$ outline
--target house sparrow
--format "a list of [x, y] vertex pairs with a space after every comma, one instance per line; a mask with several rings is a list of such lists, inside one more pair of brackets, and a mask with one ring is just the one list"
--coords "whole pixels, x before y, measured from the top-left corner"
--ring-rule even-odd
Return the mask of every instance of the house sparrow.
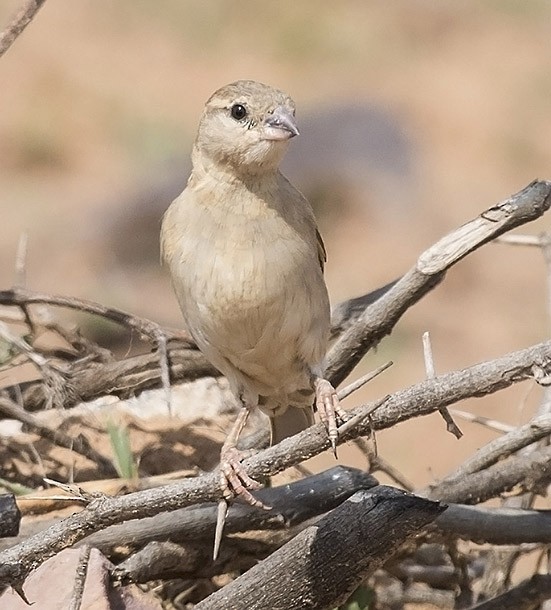
[[221, 484], [225, 499], [237, 494], [253, 505], [261, 505], [248, 490], [259, 487], [258, 483], [249, 477], [242, 465], [243, 454], [237, 450], [237, 440], [251, 410], [258, 406], [270, 417], [273, 444], [312, 425], [314, 401], [335, 450], [337, 438], [336, 418], [343, 416], [335, 390], [323, 376], [323, 364], [330, 332], [330, 306], [322, 271], [326, 256], [310, 203], [278, 170], [291, 138], [299, 134], [295, 119], [295, 103], [285, 93], [258, 82], [242, 80], [223, 87], [214, 93], [207, 102], [202, 115], [192, 153], [193, 169], [185, 190], [170, 206], [163, 218], [161, 236], [162, 257], [169, 267], [174, 288], [188, 329], [205, 357], [227, 377], [232, 391], [243, 407], [221, 450]]

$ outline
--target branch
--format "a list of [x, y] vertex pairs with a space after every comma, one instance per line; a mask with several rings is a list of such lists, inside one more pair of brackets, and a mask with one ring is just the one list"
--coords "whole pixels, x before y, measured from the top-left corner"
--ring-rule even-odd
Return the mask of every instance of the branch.
[[529, 579], [524, 581], [517, 586], [502, 594], [492, 599], [483, 602], [471, 608], [471, 610], [533, 610], [540, 607], [541, 603], [551, 598], [551, 574], [536, 574]]
[[[85, 402], [106, 394], [126, 398], [138, 394], [144, 390], [161, 386], [161, 378], [158, 354], [151, 353], [143, 355], [135, 356], [119, 361], [103, 362], [76, 362], [65, 367], [67, 379], [64, 405], [67, 409], [80, 401]], [[216, 377], [220, 374], [204, 357], [197, 349], [179, 348], [170, 348], [170, 377], [173, 382], [189, 381], [202, 377]], [[3, 388], [13, 400], [21, 395], [21, 401], [29, 411], [41, 410], [48, 404], [49, 392], [43, 381], [19, 384]]]
[[29, 24], [35, 16], [38, 11], [42, 6], [46, 0], [28, 0], [27, 5], [15, 16], [11, 22], [0, 35], [0, 58], [6, 52], [17, 38]]
[[[505, 232], [541, 216], [550, 206], [551, 182], [536, 181], [509, 199], [491, 208], [472, 221], [443, 238], [419, 257], [415, 267], [398, 280], [370, 293], [337, 305], [332, 313], [332, 336], [340, 336], [328, 355], [328, 376], [337, 386], [355, 366], [366, 352], [390, 332], [404, 312], [441, 281], [446, 270], [470, 252]], [[190, 350], [189, 336], [185, 333], [163, 328], [151, 321], [83, 299], [35, 293], [25, 289], [16, 288], [0, 292], [0, 305], [25, 307], [38, 303], [71, 308], [106, 317], [151, 338], [162, 351], [166, 339], [170, 340], [170, 372], [163, 354], [142, 356], [115, 363], [99, 363], [70, 370], [72, 394], [84, 401], [109, 393], [125, 397], [160, 385], [169, 378], [173, 382], [192, 379], [202, 376], [218, 376], [219, 372], [206, 362], [201, 354]], [[31, 410], [44, 407], [45, 402], [44, 389], [41, 383], [35, 382], [24, 386], [23, 400], [26, 408]], [[177, 362], [184, 364], [183, 368], [174, 366]], [[162, 371], [156, 366], [160, 360]]]
[[431, 589], [423, 585], [412, 583], [405, 586], [397, 583], [393, 583], [398, 586], [392, 586], [382, 587], [377, 590], [377, 601], [385, 608], [399, 609], [400, 608], [408, 608], [411, 603], [422, 608], [439, 609], [451, 609], [456, 608], [456, 596], [454, 592]]
[[[167, 340], [178, 336], [188, 347], [191, 345], [189, 335], [183, 332], [170, 331], [147, 319], [140, 318], [117, 309], [108, 307], [89, 301], [72, 297], [53, 296], [40, 294], [18, 287], [5, 291], [0, 291], [0, 305], [19, 306], [28, 316], [27, 309], [29, 305], [39, 303], [65, 307], [98, 315], [127, 327], [149, 337], [157, 349], [160, 375], [159, 379], [165, 391], [165, 401], [171, 414], [170, 373], [168, 359]], [[71, 386], [74, 395], [78, 395], [78, 390]]]
[[448, 504], [448, 510], [436, 520], [436, 524], [445, 534], [455, 536], [481, 544], [487, 543], [497, 545], [545, 544], [551, 543], [551, 511], [545, 510], [534, 510], [507, 508], [494, 508], [476, 507], [457, 504]]
[[0, 495], [0, 538], [17, 536], [20, 527], [21, 515], [13, 494], [4, 493]]
[[53, 429], [45, 424], [36, 416], [26, 411], [14, 402], [0, 395], [0, 414], [6, 417], [15, 419], [23, 423], [30, 429], [42, 437], [48, 439], [54, 444], [76, 452], [95, 463], [100, 472], [113, 476], [117, 476], [117, 472], [111, 460], [101, 454], [92, 447], [86, 437], [81, 434], [75, 437], [69, 435], [58, 429]]
[[[512, 574], [521, 555], [518, 547], [507, 549], [490, 549], [486, 557], [487, 567], [484, 577], [480, 584], [480, 594], [488, 600], [503, 592], [510, 587]], [[545, 264], [545, 277], [547, 289], [547, 308], [548, 318], [551, 318], [551, 241], [548, 233], [541, 233], [536, 240]], [[538, 488], [534, 488], [521, 495], [507, 496], [502, 502], [502, 507], [527, 509], [533, 506]], [[551, 392], [548, 385], [543, 392], [537, 410], [537, 416], [551, 415]], [[519, 456], [529, 458], [537, 454], [541, 448], [549, 444], [549, 438], [544, 438], [540, 441], [533, 443], [519, 450]], [[526, 244], [531, 240], [521, 239], [523, 236], [504, 236], [510, 239], [514, 237], [517, 244], [522, 240]], [[534, 241], [530, 244], [534, 246]]]
[[[428, 584], [431, 588], [438, 589], [455, 589], [457, 588], [460, 575], [455, 565], [442, 564], [428, 565], [416, 563], [414, 559], [408, 558], [399, 563], [394, 563], [390, 562], [384, 567], [391, 575], [403, 582], [422, 582]], [[470, 565], [464, 566], [470, 579], [473, 580], [480, 577], [482, 572], [482, 561], [475, 562]], [[437, 519], [436, 521], [446, 513], [449, 507]]]
[[289, 542], [241, 576], [196, 605], [196, 610], [214, 610], [231, 608], [235, 610], [250, 610], [270, 608], [282, 608], [294, 610], [305, 607], [305, 600], [310, 608], [333, 608], [344, 602], [356, 587], [393, 555], [403, 543], [417, 534], [426, 525], [434, 520], [446, 508], [438, 503], [428, 503], [420, 498], [388, 487], [379, 486], [372, 491], [359, 492], [312, 526], [301, 532]]
[[465, 477], [464, 479], [442, 484], [436, 484], [429, 487], [430, 491], [426, 497], [443, 501], [470, 504], [475, 504], [486, 501], [514, 488], [518, 491], [532, 491], [539, 485], [551, 480], [551, 446], [529, 456], [515, 456], [489, 467], [483, 471], [474, 473]]
[[0, 291], [0, 305], [9, 306], [26, 307], [34, 304], [38, 304], [62, 307], [100, 316], [133, 330], [149, 338], [155, 342], [159, 333], [163, 333], [168, 339], [179, 338], [184, 341], [190, 340], [183, 331], [176, 331], [164, 328], [149, 319], [139, 317], [121, 310], [103, 305], [89, 300], [72, 297], [39, 293], [19, 287]]
[[[83, 361], [79, 358], [74, 363], [64, 363], [66, 372], [63, 407], [68, 409], [79, 401], [90, 401], [102, 395], [111, 394], [124, 399], [146, 390], [158, 387], [169, 379], [174, 383], [193, 380], [202, 377], [217, 377], [221, 375], [195, 347], [187, 333], [162, 327], [150, 320], [138, 317], [118, 309], [112, 308], [87, 300], [64, 296], [43, 294], [20, 288], [0, 291], [0, 305], [23, 308], [25, 312], [30, 305], [39, 304], [72, 309], [103, 317], [148, 337], [160, 350], [167, 349], [165, 339], [171, 342], [169, 353], [150, 354], [135, 356], [119, 361]], [[51, 393], [41, 379], [4, 388], [12, 399], [20, 397], [27, 410], [41, 410], [47, 407]], [[343, 314], [339, 317], [338, 324], [345, 324]], [[370, 298], [375, 292], [360, 298]], [[62, 329], [56, 328], [57, 332], [63, 335]], [[70, 343], [76, 339], [65, 337]], [[39, 354], [34, 354], [35, 358], [44, 358]], [[167, 371], [162, 368], [167, 361]]]
[[[229, 507], [224, 528], [224, 535], [251, 530], [288, 528], [333, 509], [357, 491], [378, 485], [377, 479], [368, 474], [351, 467], [337, 466], [324, 472], [281, 486], [259, 490], [256, 495], [264, 504], [271, 506], [269, 511], [237, 503]], [[215, 504], [189, 507], [156, 516], [149, 519], [129, 521], [112, 526], [88, 537], [80, 543], [98, 548], [108, 556], [113, 548], [123, 543], [137, 549], [152, 541], [170, 538], [172, 542], [186, 542], [198, 540], [212, 539], [216, 522], [217, 508]], [[212, 549], [208, 546], [203, 560], [212, 558]]]
[[443, 238], [420, 255], [414, 267], [385, 291], [383, 295], [365, 310], [337, 341], [328, 354], [327, 375], [335, 386], [340, 384], [366, 353], [390, 332], [402, 315], [440, 282], [449, 268], [473, 251], [506, 232], [541, 216], [551, 206], [551, 181], [534, 181], [518, 193], [485, 211], [477, 217]]
[[[264, 489], [257, 492], [260, 501], [273, 507], [270, 511], [259, 510], [242, 504], [235, 504], [230, 507], [225, 526], [225, 534], [254, 530], [288, 529], [314, 516], [331, 510], [355, 492], [375, 486], [377, 482], [369, 475], [353, 468], [338, 466], [320, 474], [280, 487]], [[461, 504], [448, 504], [448, 510], [435, 521], [435, 525], [446, 535], [476, 542], [497, 545], [543, 544], [551, 543], [551, 511], [466, 506]], [[93, 546], [109, 557], [114, 548], [123, 543], [133, 549], [138, 549], [153, 541], [169, 539], [173, 542], [205, 541], [211, 539], [216, 520], [216, 507], [212, 505], [199, 505], [157, 515], [153, 518], [137, 519], [114, 525], [89, 536], [76, 545]], [[201, 561], [210, 560], [211, 550], [209, 545], [201, 555]], [[52, 524], [43, 524], [41, 529]]]
[[[125, 520], [141, 518], [207, 501], [218, 501], [220, 494], [218, 473], [214, 472], [200, 477], [157, 488], [133, 493], [120, 497], [103, 497], [93, 501], [82, 511], [0, 554], [0, 585], [21, 583], [29, 572], [44, 560], [96, 531]], [[339, 438], [343, 442], [370, 433], [374, 429], [387, 428], [410, 418], [431, 413], [443, 405], [448, 405], [463, 399], [492, 393], [533, 376], [535, 366], [539, 371], [551, 365], [551, 342], [546, 342], [463, 370], [444, 374], [393, 394], [367, 419]], [[255, 455], [244, 462], [248, 474], [256, 479], [270, 476], [318, 454], [330, 446], [323, 423], [316, 425]], [[357, 408], [354, 412], [364, 412], [377, 403]]]
[[514, 429], [510, 432], [492, 441], [480, 449], [471, 457], [465, 461], [452, 473], [448, 475], [437, 484], [440, 489], [449, 484], [463, 480], [469, 475], [483, 470], [525, 447], [530, 445], [551, 434], [551, 415], [543, 415], [532, 419], [529, 423]]

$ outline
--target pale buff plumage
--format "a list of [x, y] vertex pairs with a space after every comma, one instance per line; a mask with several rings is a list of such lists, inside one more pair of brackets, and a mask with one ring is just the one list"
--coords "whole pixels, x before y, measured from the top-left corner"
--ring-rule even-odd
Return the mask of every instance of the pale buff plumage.
[[[163, 257], [169, 267], [175, 291], [188, 328], [206, 358], [227, 377], [234, 392], [248, 409], [258, 405], [271, 417], [273, 442], [293, 434], [313, 423], [312, 408], [316, 380], [321, 378], [329, 334], [330, 308], [323, 272], [325, 254], [311, 207], [304, 197], [280, 172], [278, 167], [291, 137], [298, 132], [294, 123], [294, 103], [287, 95], [270, 87], [251, 81], [238, 81], [215, 92], [205, 106], [192, 154], [193, 169], [186, 188], [167, 210], [163, 220], [161, 239]], [[232, 117], [236, 104], [246, 108], [246, 116], [242, 119]]]

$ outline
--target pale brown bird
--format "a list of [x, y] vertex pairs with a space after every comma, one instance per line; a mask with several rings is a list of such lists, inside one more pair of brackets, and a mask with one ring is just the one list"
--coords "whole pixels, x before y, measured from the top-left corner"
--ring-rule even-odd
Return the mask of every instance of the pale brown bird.
[[305, 198], [277, 169], [291, 139], [299, 133], [295, 120], [295, 104], [287, 94], [261, 83], [244, 80], [227, 85], [215, 92], [207, 102], [201, 118], [192, 154], [193, 169], [186, 188], [167, 210], [162, 223], [161, 244], [163, 258], [169, 267], [173, 284], [187, 327], [205, 357], [228, 378], [233, 393], [244, 406], [221, 451], [222, 487], [227, 498], [236, 493], [252, 504], [259, 504], [247, 490], [259, 485], [245, 473], [236, 443], [250, 410], [258, 406], [270, 417], [273, 443], [298, 432], [313, 424], [313, 400], [335, 448], [337, 437], [336, 416], [342, 416], [335, 390], [323, 376], [324, 362], [330, 330], [330, 306], [323, 274], [325, 252], [312, 209]]

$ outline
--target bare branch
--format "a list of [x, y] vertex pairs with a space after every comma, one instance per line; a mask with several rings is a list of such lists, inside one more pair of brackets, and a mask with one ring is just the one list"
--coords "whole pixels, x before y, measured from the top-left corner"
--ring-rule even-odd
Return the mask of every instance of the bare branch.
[[376, 369], [367, 373], [367, 374], [352, 382], [338, 392], [338, 397], [340, 401], [344, 400], [346, 398], [383, 372], [388, 368], [393, 365], [393, 361], [389, 361]]
[[534, 181], [518, 193], [506, 200], [490, 208], [468, 223], [446, 236], [420, 255], [414, 267], [388, 289], [382, 296], [366, 309], [340, 337], [333, 346], [328, 355], [327, 375], [334, 385], [339, 385], [361, 359], [363, 355], [389, 333], [406, 310], [417, 302], [442, 280], [447, 270], [471, 252], [506, 232], [516, 227], [536, 219], [549, 209], [551, 202], [551, 182], [541, 181]]
[[504, 433], [508, 433], [515, 430], [514, 426], [489, 418], [454, 408], [455, 409], [450, 409], [450, 413], [467, 421], [472, 423], [476, 423], [491, 430]]
[[[262, 502], [271, 505], [270, 511], [237, 503], [230, 506], [225, 525], [225, 534], [264, 529], [287, 529], [332, 509], [361, 489], [368, 489], [378, 485], [377, 480], [369, 474], [351, 467], [337, 466], [328, 470], [282, 486], [262, 489], [257, 493]], [[182, 542], [212, 540], [216, 518], [216, 506], [212, 504], [202, 504], [158, 515], [153, 519], [132, 520], [109, 527], [90, 536], [79, 543], [99, 548], [104, 554], [109, 554], [115, 546], [131, 541], [132, 548], [139, 548], [152, 541], [170, 538], [174, 542]], [[210, 559], [210, 547], [205, 545], [204, 560]]]
[[[491, 549], [487, 556], [487, 568], [483, 579], [480, 585], [481, 594], [488, 598], [492, 598], [510, 588], [511, 576], [520, 555], [518, 547], [510, 549]], [[539, 247], [545, 263], [545, 276], [547, 288], [547, 307], [549, 320], [551, 317], [551, 239], [549, 233], [542, 233], [535, 239], [531, 239], [526, 236], [509, 236], [517, 239], [508, 241], [517, 245]], [[528, 487], [524, 494], [506, 498], [502, 503], [505, 508], [528, 508], [532, 506], [537, 492], [541, 487], [536, 485], [532, 488]], [[543, 392], [537, 411], [537, 415], [543, 416], [551, 414], [551, 393], [548, 383]], [[531, 444], [519, 450], [519, 455], [528, 459], [537, 454], [542, 446], [546, 446], [549, 441], [545, 437], [541, 440]], [[536, 371], [536, 377], [544, 381], [547, 376], [545, 371]]]
[[15, 285], [23, 287], [26, 283], [26, 266], [27, 256], [28, 234], [24, 231], [20, 236], [17, 249], [15, 263]]
[[[348, 302], [334, 312], [333, 329], [345, 329], [329, 354], [329, 376], [335, 384], [343, 380], [367, 350], [388, 334], [404, 312], [441, 281], [447, 269], [472, 251], [512, 228], [539, 217], [551, 204], [551, 182], [534, 182], [518, 194], [490, 209], [444, 238], [421, 255], [412, 269], [398, 281], [372, 294]], [[192, 346], [185, 334], [164, 329], [153, 322], [85, 300], [37, 294], [21, 288], [0, 292], [0, 304], [25, 308], [36, 303], [67, 307], [103, 316], [147, 336], [158, 347], [158, 353], [119, 361], [92, 357], [80, 362], [72, 356], [58, 356], [71, 361], [67, 369], [67, 405], [108, 393], [127, 396], [147, 388], [162, 385], [168, 393], [169, 381], [219, 375]], [[551, 341], [470, 368], [436, 376], [429, 371], [432, 360], [429, 345], [425, 350], [428, 360], [429, 378], [421, 383], [355, 409], [350, 420], [340, 430], [342, 442], [360, 437], [409, 419], [439, 410], [447, 415], [447, 407], [466, 398], [489, 394], [529, 378], [543, 385], [549, 382], [551, 367]], [[30, 571], [46, 558], [94, 533], [127, 520], [143, 518], [203, 502], [214, 502], [220, 498], [217, 472], [196, 478], [119, 497], [101, 497], [93, 500], [80, 512], [0, 554], [0, 583], [18, 586]], [[551, 448], [529, 456], [515, 455], [497, 464], [497, 460], [545, 435], [539, 428], [507, 435], [468, 463], [464, 472], [452, 476], [430, 489], [430, 497], [458, 502], [477, 502], [512, 490], [536, 490], [551, 479]], [[318, 425], [246, 460], [244, 464], [252, 478], [270, 476], [321, 452], [329, 445], [323, 425]], [[44, 406], [48, 396], [44, 383], [22, 384], [22, 395], [26, 409]], [[331, 600], [340, 600], [344, 591], [357, 584], [375, 564], [371, 562], [369, 570], [359, 566], [349, 581], [339, 579], [338, 589], [327, 594]], [[485, 514], [470, 516], [470, 526], [454, 524], [462, 530], [454, 535], [478, 534]], [[237, 590], [242, 595], [245, 580], [224, 589], [221, 599]], [[0, 400], [0, 406], [14, 408], [14, 402]], [[315, 579], [309, 582], [303, 579], [303, 586], [320, 585]], [[324, 562], [323, 546], [315, 561]], [[371, 556], [370, 561], [380, 561], [381, 553]], [[448, 532], [453, 532], [454, 522], [448, 524]], [[26, 354], [44, 356], [29, 349]], [[523, 514], [525, 521], [536, 516]], [[455, 569], [462, 563], [456, 558]]]
[[511, 508], [493, 508], [468, 506], [461, 504], [450, 503], [446, 512], [437, 519], [436, 524], [445, 534], [455, 536], [481, 544], [486, 543], [496, 545], [551, 544], [551, 511]]
[[551, 598], [551, 574], [535, 574], [534, 576], [506, 592], [492, 599], [483, 602], [475, 606], [470, 610], [532, 610], [540, 606], [542, 602]]
[[175, 331], [163, 328], [158, 324], [150, 320], [136, 316], [115, 308], [105, 306], [89, 300], [71, 297], [38, 293], [24, 288], [17, 287], [10, 290], [0, 291], [0, 305], [21, 307], [36, 304], [42, 304], [66, 308], [101, 316], [105, 318], [135, 331], [156, 343], [159, 331], [168, 339], [176, 338], [186, 341], [189, 337], [182, 331]]
[[419, 498], [382, 485], [372, 490], [357, 493], [314, 525], [306, 529], [263, 561], [253, 567], [244, 574], [198, 604], [196, 610], [214, 610], [231, 608], [235, 610], [250, 610], [270, 608], [282, 608], [293, 610], [304, 608], [304, 599], [311, 608], [334, 608], [345, 601], [353, 590], [396, 552], [399, 547], [437, 517], [445, 508], [437, 504], [423, 504]]
[[463, 462], [458, 469], [441, 480], [439, 485], [443, 485], [463, 479], [468, 475], [485, 469], [515, 452], [551, 434], [551, 415], [545, 415], [535, 418], [523, 426], [515, 428], [508, 433], [492, 441], [477, 451], [475, 455]]
[[[94, 501], [80, 513], [75, 514], [44, 532], [0, 554], [0, 584], [18, 583], [42, 561], [94, 532], [113, 524], [129, 519], [141, 518], [207, 501], [218, 501], [220, 492], [218, 473], [214, 472], [194, 479], [113, 498], [104, 497]], [[551, 366], [551, 341], [513, 353], [493, 361], [482, 363], [466, 369], [445, 374], [398, 392], [388, 397], [385, 402], [368, 420], [360, 423], [340, 438], [341, 443], [369, 432], [373, 429], [387, 428], [407, 419], [433, 412], [440, 407], [473, 396], [482, 396], [499, 390], [530, 377], [535, 363], [542, 368]], [[270, 476], [319, 453], [330, 446], [323, 424], [316, 424], [307, 430], [255, 455], [244, 462], [248, 474], [255, 478]], [[501, 479], [502, 484], [514, 485], [531, 470], [532, 463], [526, 463], [515, 471], [517, 478]], [[545, 475], [551, 468], [551, 462], [546, 454], [540, 458]]]
[[[151, 353], [143, 355], [134, 356], [121, 361], [101, 362], [77, 361], [67, 367], [67, 378], [65, 386], [65, 400], [63, 406], [68, 409], [79, 401], [89, 401], [103, 395], [109, 394], [124, 398], [135, 395], [144, 390], [159, 387], [161, 383], [158, 353]], [[170, 349], [170, 377], [173, 382], [188, 381], [207, 376], [216, 377], [220, 374], [204, 357], [198, 350], [179, 347]], [[22, 401], [28, 411], [37, 410], [46, 407], [48, 398], [47, 390], [42, 382], [31, 382], [3, 388], [15, 398], [21, 388]]]
[[28, 0], [26, 6], [15, 16], [11, 22], [0, 35], [0, 58], [6, 52], [17, 38], [29, 24], [35, 16], [38, 11], [42, 6], [46, 0]]
[[[407, 479], [401, 472], [381, 456], [379, 455], [372, 455], [370, 458], [370, 472], [382, 472], [399, 485], [405, 490], [411, 492], [415, 489], [415, 487], [412, 482]], [[364, 439], [355, 439], [359, 441]]]
[[3, 416], [18, 420], [25, 424], [28, 428], [57, 445], [74, 451], [82, 455], [96, 464], [101, 471], [111, 476], [117, 476], [116, 470], [112, 462], [107, 458], [95, 450], [84, 436], [80, 434], [76, 437], [72, 437], [57, 429], [53, 429], [43, 423], [34, 415], [27, 412], [14, 402], [0, 395], [0, 412]]
[[47, 370], [50, 366], [46, 358], [45, 358], [40, 354], [34, 351], [31, 346], [29, 346], [25, 340], [13, 333], [5, 323], [0, 322], [0, 338], [9, 343], [21, 353], [25, 355], [46, 378], [48, 372]]
[[484, 502], [516, 487], [519, 493], [523, 491], [531, 491], [539, 484], [546, 483], [551, 480], [551, 446], [528, 456], [514, 456], [504, 461], [493, 465], [480, 472], [470, 474], [459, 480], [429, 486], [428, 497], [446, 502], [473, 504]]
[[520, 235], [516, 234], [514, 235], [505, 235], [498, 238], [496, 240], [497, 243], [505, 244], [509, 245], [520, 246], [541, 247], [542, 241], [539, 236], [529, 235]]
[[82, 606], [82, 601], [90, 557], [91, 547], [83, 547], [81, 550], [75, 574], [75, 578], [70, 603], [69, 610], [79, 610]]

